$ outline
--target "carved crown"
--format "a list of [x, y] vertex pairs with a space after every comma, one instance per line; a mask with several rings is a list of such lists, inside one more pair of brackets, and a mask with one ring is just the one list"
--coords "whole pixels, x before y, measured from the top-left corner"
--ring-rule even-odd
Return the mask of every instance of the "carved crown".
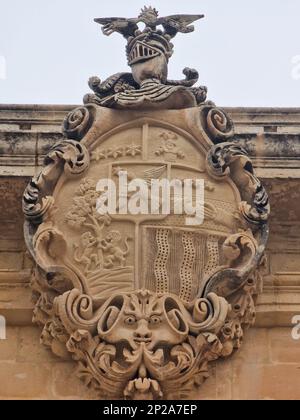
[[147, 21], [150, 17], [150, 19], [157, 18], [159, 14], [157, 10], [151, 6], [147, 7], [148, 6], [144, 6], [141, 10], [141, 12], [139, 16], [139, 18], [144, 19]]

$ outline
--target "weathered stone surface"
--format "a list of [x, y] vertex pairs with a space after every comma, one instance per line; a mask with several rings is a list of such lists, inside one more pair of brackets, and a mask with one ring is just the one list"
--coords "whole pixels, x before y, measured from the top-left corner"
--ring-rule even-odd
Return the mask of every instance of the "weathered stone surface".
[[84, 400], [95, 399], [97, 398], [96, 394], [86, 388], [82, 382], [78, 378], [74, 377], [74, 363], [61, 363], [52, 366], [52, 385], [51, 387], [52, 393], [55, 399], [72, 400], [82, 399]]
[[262, 328], [258, 329], [250, 329], [247, 333], [244, 340], [243, 347], [239, 350], [235, 356], [238, 363], [244, 365], [248, 364], [256, 366], [259, 365], [265, 365], [271, 363], [271, 351], [269, 343], [269, 331], [265, 329]]
[[6, 335], [7, 339], [5, 340], [0, 340], [0, 361], [4, 362], [11, 361], [16, 361], [17, 357], [17, 354], [19, 346], [19, 330], [18, 328], [8, 327], [6, 331]]
[[271, 354], [271, 359], [272, 363], [285, 364], [298, 364], [298, 371], [300, 368], [300, 340], [293, 339], [291, 329], [287, 328], [279, 328], [277, 329], [270, 329], [269, 334], [269, 338]]
[[276, 365], [258, 365], [254, 370], [252, 365], [240, 365], [234, 369], [233, 394], [233, 399], [238, 400], [299, 400], [300, 396], [299, 388], [300, 390], [299, 364], [280, 364]]
[[0, 286], [0, 314], [5, 317], [6, 321], [8, 325], [31, 325], [33, 313], [32, 293], [30, 289], [28, 284], [24, 286], [20, 286], [18, 283], [12, 284], [6, 285], [4, 284]]
[[58, 363], [62, 360], [56, 356], [50, 351], [43, 346], [40, 345], [40, 336], [41, 332], [39, 328], [35, 328], [31, 326], [29, 327], [25, 327], [19, 328], [19, 334], [17, 354], [16, 358], [17, 362], [26, 363], [35, 363], [39, 364], [44, 363]]
[[248, 332], [243, 346], [231, 360], [226, 360], [216, 364], [211, 376], [203, 386], [198, 394], [191, 396], [196, 399], [255, 400], [286, 400], [300, 399], [299, 373], [300, 366], [299, 357], [299, 341], [291, 340], [291, 328], [283, 328], [261, 329], [255, 328]]
[[0, 381], [0, 399], [13, 398], [28, 399], [49, 398], [49, 388], [51, 380], [50, 378], [51, 372], [49, 365], [32, 363], [17, 363], [14, 361], [0, 361], [0, 367], [1, 377], [6, 379]]

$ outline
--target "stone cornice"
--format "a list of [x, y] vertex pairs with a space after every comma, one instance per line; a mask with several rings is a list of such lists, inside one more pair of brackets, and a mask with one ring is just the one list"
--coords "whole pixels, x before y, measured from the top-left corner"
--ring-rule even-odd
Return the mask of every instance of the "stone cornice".
[[[243, 133], [247, 132], [252, 133], [272, 132], [285, 133], [283, 132], [298, 134], [300, 133], [300, 108], [263, 108], [241, 107], [224, 107], [225, 111], [231, 116], [235, 123], [237, 133]], [[2, 124], [15, 125], [29, 124], [34, 125], [46, 125], [57, 126], [57, 130], [59, 131], [63, 119], [66, 114], [78, 105], [20, 105], [0, 104], [0, 129]]]
[[[300, 178], [300, 108], [225, 108], [235, 123], [236, 129], [235, 140], [247, 150], [258, 170], [259, 177], [268, 178]], [[62, 122], [65, 116], [76, 105], [0, 105], [0, 175], [15, 175], [16, 167], [19, 175], [32, 176], [39, 168], [50, 147], [62, 138], [61, 129]]]
[[66, 114], [76, 107], [76, 105], [2, 105], [0, 103], [0, 128], [2, 124], [6, 124], [10, 126], [17, 126], [21, 130], [27, 131], [27, 129], [21, 126], [27, 124], [32, 126], [29, 130], [36, 128], [36, 125], [41, 126], [48, 126], [57, 127], [57, 131], [59, 131], [63, 118]]

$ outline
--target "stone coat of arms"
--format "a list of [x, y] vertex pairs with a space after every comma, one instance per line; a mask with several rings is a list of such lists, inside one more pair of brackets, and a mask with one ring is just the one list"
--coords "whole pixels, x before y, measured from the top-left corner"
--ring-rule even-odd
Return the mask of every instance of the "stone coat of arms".
[[[206, 99], [207, 89], [202, 86], [195, 87], [199, 77], [196, 70], [184, 69], [185, 79], [176, 81], [168, 79], [168, 62], [173, 52], [172, 40], [178, 32], [187, 33], [193, 31], [192, 23], [204, 16], [177, 15], [160, 18], [154, 8], [144, 8], [137, 19], [114, 18], [96, 19], [107, 36], [116, 31], [127, 39], [127, 58], [132, 73], [119, 73], [102, 82], [97, 76], [90, 79], [89, 84], [94, 93], [85, 96], [83, 106], [76, 109], [64, 119], [63, 130], [66, 138], [52, 149], [46, 159], [43, 171], [30, 182], [24, 194], [25, 234], [27, 245], [36, 263], [32, 284], [35, 303], [34, 320], [43, 327], [42, 342], [60, 357], [74, 359], [78, 366], [78, 376], [103, 399], [188, 399], [194, 390], [202, 384], [209, 374], [209, 362], [231, 355], [241, 344], [244, 332], [255, 321], [255, 298], [261, 287], [261, 270], [268, 236], [269, 203], [265, 189], [255, 174], [246, 152], [233, 140], [234, 125], [225, 112]], [[197, 191], [192, 183], [201, 178], [204, 182], [203, 223], [186, 225], [186, 215], [174, 212], [172, 205], [169, 214], [156, 213], [140, 214], [99, 212], [97, 208], [100, 193], [97, 189], [98, 179], [108, 179], [119, 185], [120, 178], [125, 172], [129, 181], [139, 179], [150, 185], [152, 180], [192, 180], [191, 191], [194, 198]], [[141, 31], [139, 23], [146, 27]]]

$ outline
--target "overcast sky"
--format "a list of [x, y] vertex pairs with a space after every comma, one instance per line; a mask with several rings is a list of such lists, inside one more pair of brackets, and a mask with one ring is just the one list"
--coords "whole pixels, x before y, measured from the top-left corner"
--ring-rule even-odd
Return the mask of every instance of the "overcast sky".
[[[175, 37], [175, 52], [169, 64], [169, 78], [182, 78], [182, 70], [185, 66], [196, 68], [200, 74], [200, 83], [208, 86], [210, 99], [222, 106], [300, 106], [300, 0], [152, 0], [152, 5], [158, 9], [161, 16], [179, 13], [204, 13], [206, 18], [196, 23], [196, 32]], [[125, 40], [118, 33], [106, 38], [92, 18], [113, 16], [136, 17], [145, 0], [0, 0], [0, 103], [73, 104], [81, 103], [83, 95], [89, 91], [87, 81], [90, 76], [97, 75], [102, 79], [121, 71], [128, 71], [125, 54]]]

